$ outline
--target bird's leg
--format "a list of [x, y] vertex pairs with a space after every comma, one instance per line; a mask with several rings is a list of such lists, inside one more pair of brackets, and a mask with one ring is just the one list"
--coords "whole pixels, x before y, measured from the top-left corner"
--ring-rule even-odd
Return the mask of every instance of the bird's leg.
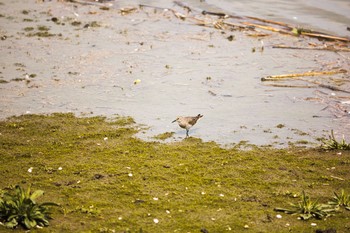
[[189, 131], [190, 130], [186, 129], [186, 137], [189, 137]]

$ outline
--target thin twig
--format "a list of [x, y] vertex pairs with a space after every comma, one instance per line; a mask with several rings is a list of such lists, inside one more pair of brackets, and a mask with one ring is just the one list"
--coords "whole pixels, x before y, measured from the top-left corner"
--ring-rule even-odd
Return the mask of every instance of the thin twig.
[[345, 73], [348, 72], [344, 69], [339, 69], [341, 70], [323, 71], [317, 71], [301, 73], [288, 74], [276, 75], [264, 77], [260, 80], [263, 81], [274, 81], [288, 78], [292, 78], [308, 76], [315, 76], [328, 75], [332, 75], [341, 73]]
[[338, 180], [344, 181], [346, 180], [340, 177], [338, 177], [331, 175], [330, 177]]
[[259, 18], [255, 17], [247, 16], [247, 18], [252, 19], [258, 21], [264, 22], [266, 23], [273, 24], [285, 27], [291, 30], [292, 28], [293, 30], [293, 27], [285, 23], [281, 22], [275, 21], [264, 19]]
[[299, 79], [299, 80], [307, 82], [318, 85], [320, 87], [328, 89], [333, 91], [337, 91], [346, 93], [350, 93], [350, 91], [346, 90], [343, 89], [338, 87], [326, 84], [325, 84], [312, 80]]

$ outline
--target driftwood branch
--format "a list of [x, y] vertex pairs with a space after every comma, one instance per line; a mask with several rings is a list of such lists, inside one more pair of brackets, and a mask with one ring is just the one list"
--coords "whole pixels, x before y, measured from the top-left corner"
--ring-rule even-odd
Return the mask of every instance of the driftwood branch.
[[313, 33], [305, 32], [301, 32], [301, 35], [305, 35], [310, 37], [314, 37], [324, 39], [333, 40], [337, 40], [346, 42], [350, 42], [350, 39], [349, 38], [333, 36], [325, 34]]
[[272, 48], [287, 49], [291, 49], [308, 50], [322, 50], [326, 51], [341, 52], [350, 52], [350, 48], [344, 48], [326, 47], [299, 47], [295, 46], [277, 45], [273, 45]]
[[266, 84], [266, 86], [278, 87], [289, 88], [313, 88], [317, 86], [312, 85], [314, 86], [306, 85], [290, 85], [282, 84], [278, 84], [272, 83], [274, 84]]

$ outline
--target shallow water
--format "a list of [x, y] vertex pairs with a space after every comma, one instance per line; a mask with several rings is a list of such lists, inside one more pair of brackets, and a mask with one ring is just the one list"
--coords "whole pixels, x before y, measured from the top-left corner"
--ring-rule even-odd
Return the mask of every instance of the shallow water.
[[298, 0], [294, 1], [282, 0], [277, 1], [273, 0], [254, 0], [256, 1], [234, 0], [207, 0], [206, 2], [217, 6], [222, 9], [225, 9], [229, 12], [239, 12], [239, 14], [253, 16], [290, 23], [300, 26], [304, 26], [308, 28], [317, 29], [322, 31], [344, 36], [349, 34], [346, 28], [349, 26], [350, 22], [350, 1], [346, 0], [307, 0], [309, 1]]
[[[268, 86], [260, 81], [261, 77], [287, 73], [297, 73], [324, 68], [340, 66], [345, 69], [349, 69], [349, 55], [321, 51], [279, 50], [270, 48], [274, 44], [284, 43], [291, 44], [300, 43], [300, 38], [273, 34], [263, 39], [264, 51], [258, 52], [262, 42], [239, 31], [222, 31], [212, 28], [199, 26], [187, 21], [181, 21], [169, 13], [155, 12], [149, 9], [124, 16], [112, 11], [101, 12], [97, 6], [87, 6], [56, 3], [32, 4], [28, 1], [13, 1], [0, 6], [2, 15], [13, 15], [13, 19], [1, 17], [1, 33], [6, 35], [7, 39], [1, 42], [2, 58], [1, 63], [3, 79], [22, 78], [31, 73], [38, 75], [28, 83], [24, 81], [0, 84], [0, 117], [27, 113], [74, 112], [78, 114], [112, 116], [116, 114], [133, 116], [140, 123], [151, 127], [138, 136], [148, 139], [157, 134], [174, 131], [176, 140], [181, 140], [186, 132], [170, 122], [178, 115], [196, 115], [201, 112], [204, 116], [190, 131], [191, 135], [207, 141], [213, 140], [222, 144], [232, 144], [243, 140], [256, 144], [273, 144], [277, 147], [301, 140], [314, 141], [316, 137], [326, 136], [331, 129], [335, 129], [336, 135], [349, 137], [350, 127], [349, 114], [342, 114], [333, 109], [334, 104], [339, 104], [348, 111], [350, 105], [346, 103], [350, 95], [322, 88], [281, 88]], [[348, 1], [317, 1], [317, 7], [313, 7], [312, 1], [272, 1], [221, 1], [186, 1], [196, 9], [224, 11], [230, 14], [253, 16], [292, 23], [340, 35], [350, 35], [346, 28], [349, 19], [350, 5]], [[62, 38], [45, 38], [25, 37], [22, 28], [38, 24], [48, 25], [53, 33], [62, 33]], [[54, 25], [49, 19], [54, 16], [63, 19], [70, 17], [83, 22], [99, 21], [103, 27], [88, 29]], [[174, 7], [173, 1], [143, 1], [150, 6]], [[136, 6], [140, 1], [118, 1], [113, 7]], [[30, 9], [30, 15], [22, 15], [19, 9]], [[34, 17], [36, 22], [22, 22], [26, 17]], [[338, 78], [349, 79], [348, 75], [337, 75]], [[235, 36], [233, 41], [226, 40], [229, 35]], [[313, 38], [306, 40], [317, 43]], [[50, 15], [41, 13], [50, 11]], [[141, 80], [137, 85], [134, 80]]]

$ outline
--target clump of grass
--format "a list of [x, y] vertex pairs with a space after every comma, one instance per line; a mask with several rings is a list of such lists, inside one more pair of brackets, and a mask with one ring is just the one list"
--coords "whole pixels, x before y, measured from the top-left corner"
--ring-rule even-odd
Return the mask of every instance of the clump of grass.
[[164, 132], [166, 133], [159, 134], [153, 137], [156, 139], [161, 140], [165, 140], [172, 137], [174, 134], [174, 132]]
[[71, 25], [74, 26], [80, 26], [81, 24], [81, 22], [79, 21], [75, 21], [71, 22]]
[[18, 184], [15, 188], [14, 193], [6, 192], [0, 199], [0, 220], [6, 227], [10, 228], [14, 228], [20, 225], [27, 229], [33, 228], [37, 226], [48, 226], [51, 213], [48, 206], [58, 206], [57, 204], [50, 202], [45, 202], [40, 204], [36, 203], [36, 199], [41, 196], [45, 193], [41, 190], [37, 190], [32, 193], [29, 186], [26, 190], [21, 187]]
[[135, 124], [135, 122], [133, 118], [129, 117], [117, 117], [117, 118], [114, 123], [120, 126], [125, 126]]
[[93, 21], [84, 25], [84, 28], [97, 27], [101, 27], [101, 26], [97, 21]]
[[20, 81], [24, 81], [26, 79], [22, 78], [15, 78], [11, 79], [11, 81], [20, 82]]
[[38, 27], [37, 25], [37, 29], [40, 31], [48, 31], [51, 29], [48, 27], [43, 25], [39, 25]]
[[33, 31], [35, 29], [32, 27], [25, 27], [23, 30], [27, 32], [29, 31]]
[[331, 130], [331, 135], [330, 135], [328, 140], [322, 140], [323, 144], [321, 146], [322, 149], [329, 150], [350, 150], [350, 143], [348, 143], [345, 141], [344, 134], [342, 139], [339, 143], [335, 138], [333, 130]]
[[39, 32], [33, 33], [29, 33], [25, 36], [30, 37], [36, 37], [34, 36], [41, 37], [52, 37], [57, 35], [55, 34], [50, 33], [47, 31], [41, 31]]
[[27, 10], [22, 10], [22, 14], [27, 15], [29, 14], [29, 11]]
[[348, 194], [342, 189], [340, 194], [338, 195], [335, 191], [334, 194], [335, 195], [329, 203], [330, 205], [334, 205], [338, 207], [345, 207], [346, 210], [350, 210], [350, 195]]
[[301, 197], [301, 201], [297, 204], [295, 204], [291, 203], [292, 208], [291, 209], [285, 208], [275, 208], [275, 211], [278, 211], [283, 212], [287, 214], [297, 215], [303, 220], [307, 220], [314, 217], [318, 219], [322, 219], [327, 217], [330, 216], [330, 213], [335, 211], [336, 210], [333, 205], [319, 204], [317, 200], [316, 201], [312, 201], [310, 197], [306, 195], [304, 191], [303, 190]]

